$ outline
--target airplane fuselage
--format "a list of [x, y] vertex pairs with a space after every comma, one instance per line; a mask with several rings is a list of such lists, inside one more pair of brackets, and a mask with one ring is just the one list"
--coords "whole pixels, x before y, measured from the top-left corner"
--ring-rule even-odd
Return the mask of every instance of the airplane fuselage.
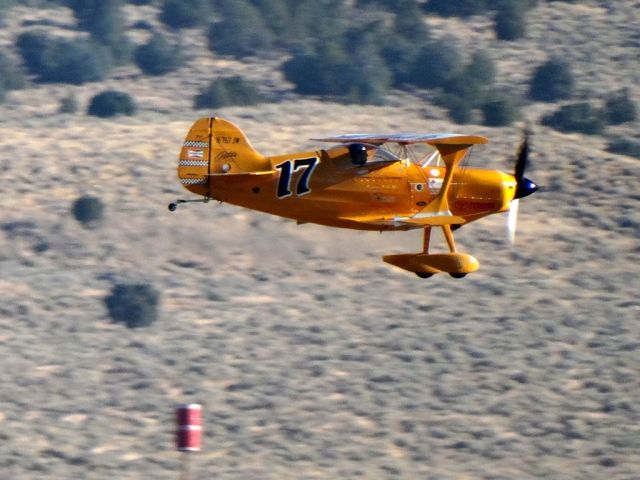
[[[316, 223], [329, 226], [370, 230], [405, 230], [412, 227], [393, 223], [395, 217], [410, 217], [421, 211], [439, 192], [446, 167], [436, 166], [423, 167], [411, 162], [374, 162], [361, 165], [353, 165], [345, 148], [337, 147], [332, 149], [277, 156], [268, 158], [270, 168], [274, 173], [270, 175], [250, 176], [234, 179], [231, 175], [211, 177], [210, 191], [212, 199], [296, 220], [301, 223]], [[468, 222], [496, 212], [507, 210], [515, 189], [513, 176], [494, 170], [467, 168], [454, 176], [450, 197], [451, 214], [465, 218]], [[369, 224], [361, 220], [377, 218], [389, 220], [383, 224]]]

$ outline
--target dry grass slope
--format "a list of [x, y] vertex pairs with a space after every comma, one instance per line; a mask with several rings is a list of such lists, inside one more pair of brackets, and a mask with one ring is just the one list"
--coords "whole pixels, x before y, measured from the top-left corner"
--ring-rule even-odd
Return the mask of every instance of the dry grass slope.
[[[637, 289], [640, 228], [639, 161], [605, 152], [606, 138], [561, 134], [534, 125], [532, 177], [546, 188], [521, 204], [518, 246], [511, 250], [504, 240], [504, 218], [493, 218], [464, 228], [456, 235], [461, 247], [480, 258], [481, 271], [459, 282], [442, 276], [424, 282], [380, 262], [384, 253], [415, 250], [420, 241], [418, 233], [376, 234], [304, 226], [223, 205], [194, 205], [169, 215], [165, 204], [184, 193], [175, 180], [176, 155], [187, 128], [196, 117], [213, 112], [191, 110], [193, 94], [213, 76], [242, 73], [259, 80], [266, 92], [278, 92], [284, 101], [255, 108], [228, 108], [214, 113], [238, 122], [258, 149], [270, 153], [312, 146], [306, 138], [339, 132], [460, 130], [420, 96], [396, 91], [387, 107], [352, 107], [299, 98], [283, 83], [275, 60], [242, 62], [212, 58], [198, 38], [186, 36], [193, 57], [181, 72], [158, 78], [142, 77], [134, 67], [120, 68], [108, 82], [73, 87], [50, 84], [13, 92], [0, 108], [0, 162], [3, 208], [0, 218], [0, 359], [0, 470], [6, 478], [171, 479], [178, 475], [178, 456], [172, 451], [173, 405], [186, 400], [204, 403], [206, 448], [194, 460], [195, 476], [229, 479], [533, 479], [632, 479], [640, 469], [640, 328]], [[502, 80], [523, 89], [531, 69], [552, 51], [571, 58], [583, 91], [605, 93], [627, 85], [639, 101], [640, 1], [619, 2], [545, 3], [533, 11], [527, 39], [513, 44], [496, 44], [486, 19], [429, 19], [434, 32], [465, 45], [483, 45], [496, 58]], [[118, 280], [149, 281], [162, 293], [162, 315], [151, 327], [132, 331], [109, 322], [103, 299]], [[116, 87], [134, 95], [141, 109], [136, 117], [111, 120], [57, 113], [60, 100], [72, 91], [84, 107], [95, 92]], [[493, 140], [473, 161], [508, 170], [520, 135], [517, 128], [464, 127]], [[84, 193], [99, 197], [106, 206], [100, 227], [86, 230], [71, 215], [72, 202]], [[18, 6], [7, 19], [0, 40], [6, 46], [23, 20], [53, 15]], [[130, 21], [151, 16], [152, 7], [128, 7]], [[533, 122], [550, 106], [534, 104], [524, 109]], [[615, 133], [633, 135], [640, 124], [615, 127]]]

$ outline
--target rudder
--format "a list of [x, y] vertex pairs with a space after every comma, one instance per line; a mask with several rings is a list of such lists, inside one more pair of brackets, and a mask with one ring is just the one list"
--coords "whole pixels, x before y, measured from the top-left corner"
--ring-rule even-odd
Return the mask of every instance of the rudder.
[[210, 197], [209, 181], [210, 165], [211, 126], [213, 121], [211, 118], [201, 118], [193, 124], [186, 137], [180, 153], [178, 165], [178, 177], [182, 185], [190, 191], [199, 195]]

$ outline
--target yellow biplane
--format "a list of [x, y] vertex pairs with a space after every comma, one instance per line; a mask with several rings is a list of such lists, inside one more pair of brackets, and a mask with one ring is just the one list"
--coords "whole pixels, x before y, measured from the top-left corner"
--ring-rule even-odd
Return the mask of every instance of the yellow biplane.
[[[518, 200], [535, 192], [538, 187], [524, 175], [528, 151], [526, 136], [519, 150], [514, 174], [465, 166], [473, 145], [488, 143], [486, 137], [445, 133], [439, 134], [353, 134], [314, 139], [336, 145], [329, 148], [267, 157], [257, 152], [240, 129], [228, 120], [213, 117], [197, 119], [188, 133], [179, 156], [178, 177], [184, 187], [203, 198], [196, 200], [178, 200], [168, 206], [173, 212], [179, 204], [196, 201], [207, 202], [212, 199], [296, 220], [300, 223], [313, 223], [335, 227], [379, 231], [424, 229], [423, 251], [417, 253], [386, 255], [384, 261], [426, 278], [443, 271], [458, 279], [478, 269], [479, 263], [473, 256], [457, 251], [452, 231], [465, 224], [495, 213], [509, 211], [509, 232], [513, 241]], [[430, 240], [433, 227], [442, 229], [449, 253], [429, 253]]]

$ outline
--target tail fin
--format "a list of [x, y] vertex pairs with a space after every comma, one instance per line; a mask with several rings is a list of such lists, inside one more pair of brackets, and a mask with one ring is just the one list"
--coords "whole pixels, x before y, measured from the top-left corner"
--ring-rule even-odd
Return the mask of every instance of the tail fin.
[[252, 172], [266, 170], [270, 168], [268, 160], [254, 149], [242, 131], [234, 124], [226, 120], [215, 117], [205, 117], [197, 120], [192, 126], [185, 140], [179, 157], [178, 176], [183, 186], [194, 193], [207, 197], [212, 197], [209, 179], [212, 174]]

